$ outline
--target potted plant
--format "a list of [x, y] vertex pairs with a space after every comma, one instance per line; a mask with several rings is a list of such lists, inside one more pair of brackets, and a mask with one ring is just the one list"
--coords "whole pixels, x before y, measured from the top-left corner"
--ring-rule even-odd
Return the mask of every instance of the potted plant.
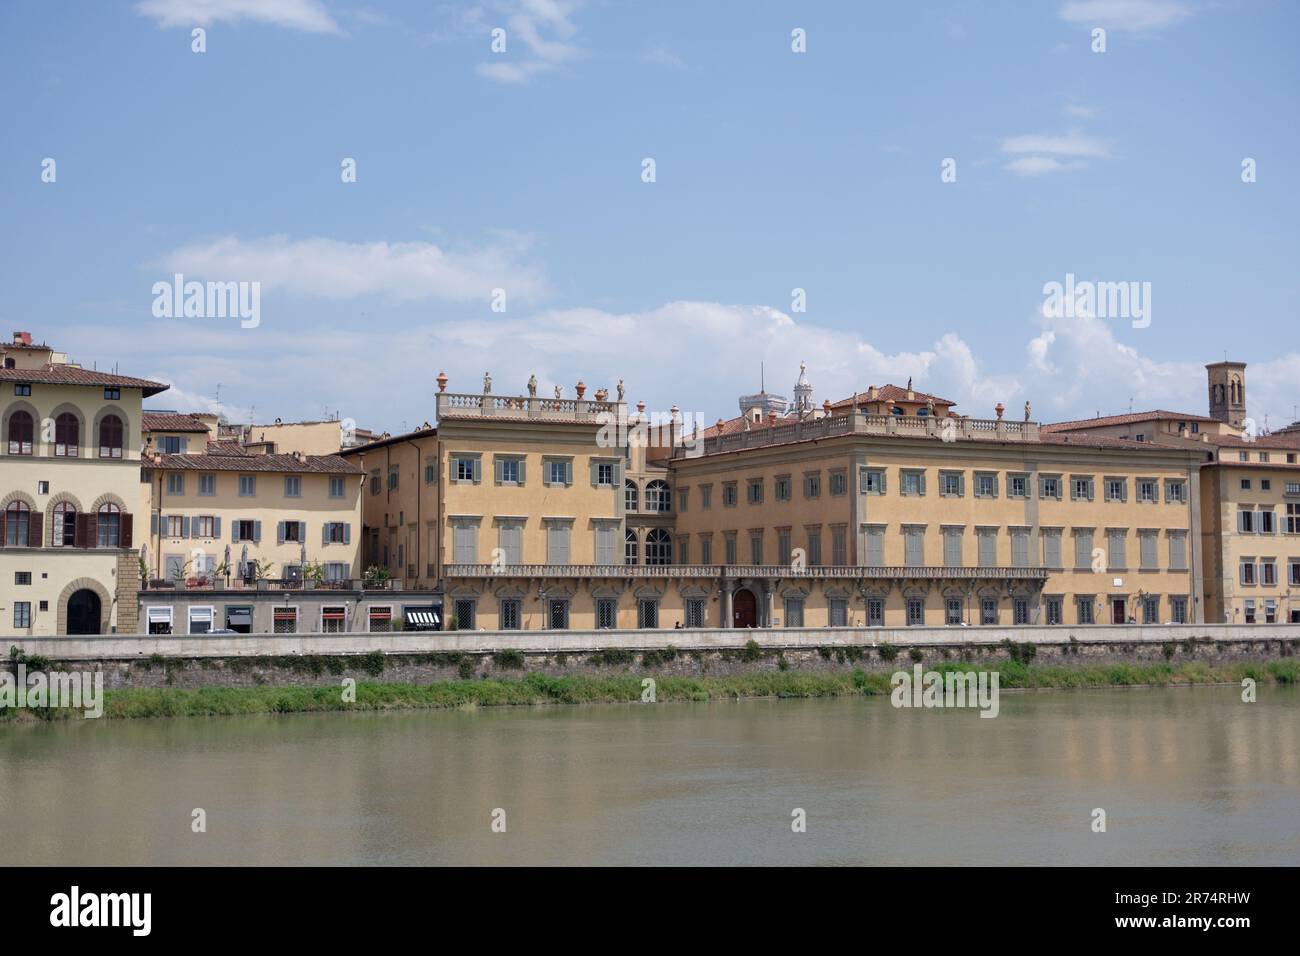
[[189, 572], [191, 565], [190, 561], [186, 560], [183, 564], [172, 569], [170, 576], [173, 582], [173, 587], [179, 587], [184, 581], [188, 586], [189, 580]]
[[324, 580], [325, 572], [323, 564], [313, 561], [305, 564], [302, 570], [304, 583], [307, 589], [314, 589], [320, 587]]
[[269, 578], [273, 564], [271, 561], [262, 559], [254, 559], [251, 563], [257, 590], [268, 590], [270, 585]]
[[365, 570], [364, 575], [365, 588], [379, 589], [383, 589], [390, 577], [390, 573], [387, 567], [382, 566], [372, 565]]
[[228, 562], [222, 561], [213, 570], [214, 579], [219, 578], [224, 580], [227, 586], [229, 586], [232, 569]]

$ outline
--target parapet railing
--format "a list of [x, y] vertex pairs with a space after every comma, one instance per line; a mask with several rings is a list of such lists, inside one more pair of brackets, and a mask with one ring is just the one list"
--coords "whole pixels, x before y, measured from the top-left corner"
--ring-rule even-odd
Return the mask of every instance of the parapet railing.
[[576, 420], [597, 422], [600, 415], [626, 415], [626, 403], [583, 399], [545, 398], [538, 396], [513, 396], [441, 392], [436, 395], [436, 409], [439, 418], [529, 418], [541, 420]]
[[445, 578], [521, 577], [526, 578], [722, 578], [727, 579], [758, 578], [903, 579], [930, 579], [934, 580], [979, 579], [1045, 581], [1051, 571], [1044, 568], [1020, 567], [850, 566], [808, 566], [800, 569], [789, 565], [655, 565], [539, 564], [500, 565], [490, 564], [449, 564], [443, 568]]

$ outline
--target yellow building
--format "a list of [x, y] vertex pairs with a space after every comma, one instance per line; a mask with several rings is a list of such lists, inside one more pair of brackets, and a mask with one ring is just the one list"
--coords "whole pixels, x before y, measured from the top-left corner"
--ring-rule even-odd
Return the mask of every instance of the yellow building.
[[137, 515], [143, 514], [139, 490], [143, 398], [165, 391], [165, 384], [82, 368], [48, 346], [33, 344], [25, 331], [0, 351], [0, 631], [20, 635], [132, 633], [137, 629], [138, 560], [136, 555]]

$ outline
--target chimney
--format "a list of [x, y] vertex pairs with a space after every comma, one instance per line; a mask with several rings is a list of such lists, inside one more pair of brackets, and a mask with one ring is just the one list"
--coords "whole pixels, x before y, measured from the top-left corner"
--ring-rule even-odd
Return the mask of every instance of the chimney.
[[30, 346], [32, 343], [32, 337], [30, 332], [24, 331], [19, 331], [15, 330], [13, 333], [13, 344], [17, 346]]

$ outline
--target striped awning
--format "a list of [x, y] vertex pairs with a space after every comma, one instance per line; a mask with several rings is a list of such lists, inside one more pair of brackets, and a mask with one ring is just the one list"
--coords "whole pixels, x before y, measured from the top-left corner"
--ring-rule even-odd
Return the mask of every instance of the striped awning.
[[441, 607], [426, 607], [424, 608], [404, 608], [404, 616], [406, 625], [413, 628], [439, 628], [441, 620]]

